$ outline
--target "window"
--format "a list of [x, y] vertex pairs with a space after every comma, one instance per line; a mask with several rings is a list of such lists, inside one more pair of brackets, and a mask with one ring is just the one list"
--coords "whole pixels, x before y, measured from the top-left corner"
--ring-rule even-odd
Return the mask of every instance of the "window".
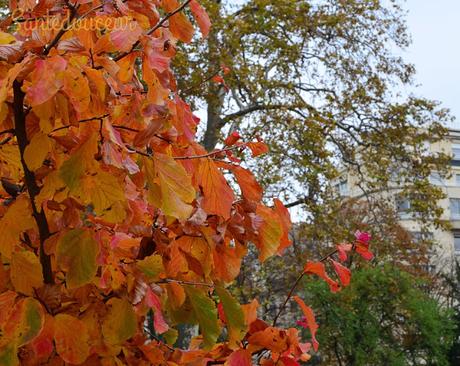
[[451, 218], [458, 219], [460, 219], [460, 199], [456, 198], [454, 199], [450, 199], [450, 206], [451, 214]]
[[339, 195], [343, 197], [346, 196], [348, 196], [348, 185], [346, 179], [341, 179], [340, 182], [334, 185], [334, 188]]
[[434, 172], [430, 174], [430, 178], [429, 179], [431, 184], [436, 185], [444, 185], [444, 181], [443, 180], [439, 174], [440, 173]]
[[347, 181], [343, 180], [338, 185], [338, 191], [341, 197], [342, 196], [347, 196], [348, 194], [348, 188]]
[[456, 174], [455, 177], [455, 185], [460, 186], [460, 174]]
[[412, 232], [410, 233], [413, 241], [417, 243], [417, 242], [428, 241], [433, 241], [434, 237], [433, 233], [429, 232]]
[[460, 233], [454, 233], [454, 249], [456, 254], [460, 254]]
[[407, 212], [410, 208], [410, 201], [406, 198], [402, 197], [398, 197], [396, 202], [397, 210], [399, 213], [403, 213]]
[[460, 161], [460, 144], [453, 144], [452, 148], [453, 160], [455, 160]]

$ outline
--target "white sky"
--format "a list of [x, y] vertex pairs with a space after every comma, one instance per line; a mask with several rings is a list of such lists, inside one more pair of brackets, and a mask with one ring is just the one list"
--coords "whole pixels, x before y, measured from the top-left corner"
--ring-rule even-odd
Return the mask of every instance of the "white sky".
[[417, 94], [432, 99], [440, 101], [444, 107], [448, 107], [457, 119], [449, 127], [460, 129], [460, 0], [407, 0], [405, 6], [409, 13], [407, 18], [409, 31], [412, 35], [413, 43], [409, 50], [405, 55], [406, 60], [414, 63], [417, 71], [417, 81], [420, 85]]

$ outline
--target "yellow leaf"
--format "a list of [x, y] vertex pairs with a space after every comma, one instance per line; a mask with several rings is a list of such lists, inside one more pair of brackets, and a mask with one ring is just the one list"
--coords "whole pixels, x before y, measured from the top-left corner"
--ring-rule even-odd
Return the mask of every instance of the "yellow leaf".
[[39, 105], [34, 106], [32, 110], [35, 115], [40, 119], [40, 124], [39, 122], [41, 132], [46, 134], [50, 133], [53, 128], [53, 125], [51, 121], [52, 117], [54, 117], [55, 112], [54, 107], [55, 109], [55, 103], [53, 99], [51, 99], [46, 102]]
[[39, 288], [43, 285], [42, 268], [38, 258], [32, 251], [23, 251], [19, 252], [15, 252], [12, 254], [10, 278], [16, 291], [27, 295], [34, 296], [34, 290]]
[[19, 180], [21, 176], [22, 166], [19, 153], [17, 146], [7, 144], [0, 146], [0, 173], [2, 177], [8, 177], [14, 180]]
[[151, 255], [142, 260], [136, 262], [136, 266], [147, 276], [149, 280], [154, 281], [158, 280], [160, 275], [164, 270], [162, 259], [161, 255]]
[[35, 134], [32, 138], [30, 142], [26, 147], [24, 154], [24, 159], [29, 169], [33, 171], [41, 167], [43, 162], [52, 148], [52, 140], [45, 134], [40, 132]]
[[162, 154], [155, 154], [153, 159], [154, 161], [154, 173], [151, 169], [151, 162], [145, 158], [145, 164], [147, 171], [147, 177], [149, 186], [159, 186], [161, 198], [161, 208], [166, 215], [181, 219], [187, 219], [190, 215], [193, 209], [191, 204], [195, 197], [195, 191], [192, 185], [190, 177], [182, 166], [169, 156]]
[[110, 307], [109, 312], [102, 325], [102, 332], [104, 337], [108, 343], [113, 345], [122, 343], [132, 337], [136, 333], [137, 325], [136, 315], [132, 306], [127, 300], [116, 298], [112, 298], [107, 303]]
[[35, 223], [32, 214], [30, 204], [26, 196], [20, 196], [15, 201], [8, 209], [0, 221], [0, 254], [6, 258], [11, 260], [11, 256], [14, 246], [19, 243], [21, 234], [26, 231], [35, 227]]
[[276, 253], [281, 242], [283, 231], [281, 222], [279, 217], [274, 211], [267, 207], [262, 205], [258, 205], [256, 213], [263, 219], [263, 223], [259, 231], [259, 241], [255, 243], [260, 252], [259, 256], [259, 260], [262, 262], [268, 258]]
[[8, 33], [4, 32], [0, 32], [0, 45], [9, 44], [16, 41], [16, 38], [12, 35]]
[[76, 111], [81, 113], [87, 110], [89, 106], [91, 99], [91, 93], [88, 81], [86, 77], [82, 74], [80, 70], [74, 67], [69, 67], [65, 72], [64, 77], [63, 90], [68, 96], [71, 103]]

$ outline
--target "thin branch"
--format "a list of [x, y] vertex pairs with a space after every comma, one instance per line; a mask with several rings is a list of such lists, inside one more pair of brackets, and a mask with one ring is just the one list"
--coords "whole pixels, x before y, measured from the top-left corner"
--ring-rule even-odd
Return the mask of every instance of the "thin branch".
[[71, 12], [69, 17], [64, 24], [55, 37], [44, 49], [43, 53], [45, 56], [49, 54], [50, 50], [54, 47], [55, 47], [62, 37], [67, 31], [75, 18], [77, 15], [78, 8], [80, 7], [80, 4], [79, 4], [75, 6], [71, 4], [68, 1], [66, 2], [69, 7]]
[[178, 280], [166, 278], [155, 283], [159, 284], [176, 283], [178, 284], [185, 285], [200, 286], [213, 288], [215, 285], [213, 284], [201, 282], [197, 282], [187, 281]]
[[230, 151], [246, 147], [243, 145], [236, 145], [234, 146], [218, 150], [205, 154], [199, 155], [185, 156], [181, 156], [173, 157], [173, 159], [178, 160], [182, 160], [197, 159], [206, 158], [214, 156], [223, 152]]
[[[290, 290], [284, 302], [280, 308], [273, 321], [273, 326], [276, 326], [276, 324], [280, 316], [285, 309], [286, 306], [293, 294], [296, 288], [305, 274], [304, 270], [297, 278]], [[330, 258], [339, 250], [335, 249], [320, 259], [319, 262], [324, 262]]]
[[206, 78], [203, 79], [198, 83], [186, 89], [181, 91], [181, 93], [186, 94], [195, 89], [199, 87], [205, 83], [209, 81], [220, 73], [221, 69], [220, 68], [216, 70], [216, 71]]
[[6, 130], [0, 131], [0, 136], [6, 134], [8, 134], [9, 133], [14, 135], [15, 131], [13, 128], [12, 129], [8, 129]]
[[[99, 116], [85, 119], [79, 120], [78, 123], [84, 123], [94, 121], [101, 121], [105, 118], [109, 116], [109, 114], [106, 114]], [[67, 126], [62, 126], [51, 131], [49, 134], [50, 135], [61, 130], [71, 128], [69, 127], [73, 127], [73, 125], [65, 125]]]
[[39, 250], [43, 276], [45, 284], [54, 284], [51, 262], [50, 256], [46, 254], [44, 248], [45, 242], [51, 235], [45, 213], [41, 207], [37, 207], [35, 203], [35, 197], [40, 193], [40, 189], [37, 184], [34, 172], [30, 171], [24, 159], [24, 154], [28, 141], [26, 127], [26, 117], [24, 111], [24, 102], [25, 94], [22, 90], [22, 83], [14, 79], [13, 86], [14, 108], [14, 115], [15, 133], [17, 138], [21, 161], [24, 173], [24, 177], [25, 185], [28, 191], [34, 219], [35, 219], [39, 232], [39, 239], [40, 243]]
[[[146, 33], [146, 35], [150, 35], [161, 27], [162, 27], [165, 22], [170, 18], [184, 9], [191, 1], [192, 0], [187, 0], [181, 5], [176, 9], [170, 13], [169, 13], [163, 18], [152, 28]], [[114, 60], [116, 62], [127, 56], [135, 50], [138, 45], [139, 47], [140, 41], [138, 40], [132, 46], [130, 51], [122, 53], [115, 57]]]

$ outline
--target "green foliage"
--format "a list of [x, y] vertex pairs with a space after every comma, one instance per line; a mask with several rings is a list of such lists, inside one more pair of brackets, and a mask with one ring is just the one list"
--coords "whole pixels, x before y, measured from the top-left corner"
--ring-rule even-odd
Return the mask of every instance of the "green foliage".
[[358, 366], [373, 365], [435, 365], [440, 366], [449, 364], [447, 354], [453, 339], [452, 313], [444, 309], [423, 290], [423, 284], [407, 273], [390, 266], [354, 270], [351, 285], [345, 290], [337, 294], [332, 294], [324, 284], [313, 281], [306, 284], [306, 297], [313, 307], [322, 310], [316, 315], [321, 327], [318, 333], [318, 339], [321, 345], [321, 365], [354, 365]]

